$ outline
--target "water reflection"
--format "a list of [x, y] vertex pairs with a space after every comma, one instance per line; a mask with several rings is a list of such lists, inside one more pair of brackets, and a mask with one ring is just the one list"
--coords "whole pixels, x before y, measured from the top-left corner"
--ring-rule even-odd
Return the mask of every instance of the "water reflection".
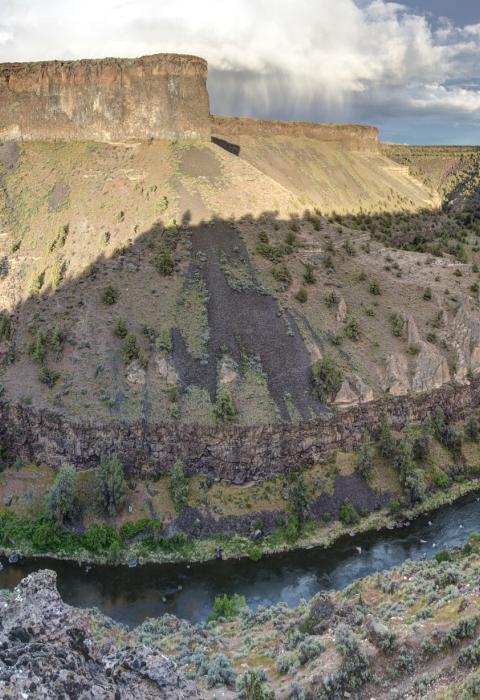
[[344, 587], [356, 579], [400, 564], [408, 558], [430, 557], [444, 547], [464, 544], [470, 533], [480, 531], [480, 503], [472, 497], [414, 522], [410, 527], [353, 538], [347, 537], [329, 550], [315, 549], [266, 557], [256, 563], [249, 561], [211, 562], [199, 565], [147, 565], [133, 570], [126, 567], [95, 567], [88, 571], [72, 563], [49, 560], [26, 560], [12, 566], [1, 560], [5, 567], [0, 573], [0, 588], [12, 588], [29, 572], [43, 568], [51, 568], [57, 571], [59, 591], [66, 602], [81, 607], [97, 607], [115, 619], [129, 625], [136, 625], [146, 618], [159, 616], [167, 612], [196, 622], [204, 620], [210, 614], [214, 597], [220, 594], [237, 592], [245, 595], [252, 608], [282, 601], [291, 606], [297, 605], [301, 599], [308, 599], [320, 590]]

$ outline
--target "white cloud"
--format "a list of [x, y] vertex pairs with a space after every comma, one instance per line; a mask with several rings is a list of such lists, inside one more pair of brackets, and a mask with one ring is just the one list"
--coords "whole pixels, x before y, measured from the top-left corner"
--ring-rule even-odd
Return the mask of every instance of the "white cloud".
[[[32, 60], [110, 56], [130, 56], [167, 51], [199, 54], [208, 59], [211, 72], [210, 89], [214, 109], [223, 112], [239, 112], [244, 114], [321, 117], [332, 113], [355, 114], [358, 106], [370, 105], [370, 120], [375, 121], [377, 113], [388, 114], [389, 105], [421, 113], [431, 110], [450, 113], [456, 118], [480, 112], [480, 91], [468, 82], [476, 73], [480, 51], [480, 25], [457, 27], [444, 18], [437, 20], [408, 11], [402, 4], [380, 0], [216, 0], [77, 0], [2, 0], [0, 7], [0, 60]], [[448, 87], [452, 80], [464, 83], [459, 87]]]

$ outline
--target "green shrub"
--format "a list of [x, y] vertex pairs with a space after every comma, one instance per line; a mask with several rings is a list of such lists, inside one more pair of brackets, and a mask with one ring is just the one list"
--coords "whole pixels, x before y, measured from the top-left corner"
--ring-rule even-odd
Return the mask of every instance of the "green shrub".
[[432, 291], [430, 287], [426, 287], [423, 293], [423, 299], [428, 301], [432, 299]]
[[392, 514], [396, 514], [400, 512], [401, 508], [401, 505], [398, 499], [392, 499], [389, 504], [389, 508]]
[[306, 636], [298, 645], [297, 650], [300, 664], [303, 666], [311, 660], [317, 657], [325, 651], [325, 646], [319, 639], [314, 636]]
[[326, 295], [325, 300], [326, 305], [330, 308], [334, 306], [338, 303], [338, 298], [335, 292], [332, 290]]
[[394, 313], [390, 318], [392, 333], [395, 337], [401, 337], [403, 333], [405, 322], [403, 318], [398, 314]]
[[56, 371], [51, 369], [44, 365], [40, 368], [39, 375], [39, 381], [44, 384], [49, 388], [53, 388], [53, 387], [57, 382], [60, 377], [60, 373]]
[[168, 353], [172, 351], [173, 346], [171, 328], [163, 325], [156, 340], [156, 346], [158, 350]]
[[209, 619], [217, 620], [221, 618], [229, 620], [239, 616], [243, 611], [248, 610], [246, 598], [242, 595], [235, 593], [230, 596], [227, 594], [215, 597], [213, 605], [213, 612]]
[[308, 263], [305, 266], [305, 270], [303, 275], [303, 279], [306, 284], [308, 284], [312, 285], [316, 283], [316, 279], [313, 265], [312, 265]]
[[28, 353], [33, 360], [41, 365], [44, 361], [46, 356], [47, 348], [47, 344], [46, 337], [41, 331], [37, 331], [34, 338], [31, 342], [28, 347]]
[[423, 430], [422, 433], [414, 438], [412, 446], [412, 450], [414, 459], [420, 461], [424, 460], [428, 458], [430, 452], [431, 442], [429, 433], [425, 430]]
[[452, 560], [451, 552], [447, 550], [442, 550], [435, 555], [435, 559], [438, 563], [449, 562]]
[[54, 329], [52, 335], [52, 346], [53, 350], [57, 353], [61, 353], [63, 351], [67, 337], [65, 330], [60, 326], [56, 325]]
[[285, 242], [286, 246], [291, 247], [295, 245], [297, 238], [295, 232], [291, 230], [289, 230], [286, 235], [285, 238]]
[[233, 687], [236, 681], [237, 675], [232, 666], [228, 658], [222, 654], [215, 654], [210, 660], [206, 680], [207, 688], [214, 688], [226, 685], [226, 686]]
[[274, 692], [270, 688], [266, 688], [264, 684], [266, 680], [265, 673], [260, 668], [255, 671], [247, 671], [238, 679], [236, 687], [239, 700], [274, 700], [275, 696]]
[[368, 479], [370, 477], [373, 466], [373, 450], [368, 440], [364, 439], [359, 449], [355, 464], [355, 469], [364, 479]]
[[391, 434], [391, 429], [386, 416], [384, 415], [382, 419], [382, 425], [377, 440], [379, 449], [382, 456], [388, 459], [392, 458], [394, 454], [395, 450], [395, 446], [394, 441]]
[[170, 476], [169, 489], [176, 512], [182, 512], [187, 505], [188, 501], [189, 488], [188, 479], [185, 473], [183, 463], [179, 460], [177, 460], [174, 465]]
[[296, 470], [290, 474], [289, 496], [290, 506], [293, 513], [297, 519], [299, 524], [303, 523], [306, 517], [308, 510], [308, 498], [306, 485], [305, 483], [303, 470]]
[[97, 498], [100, 509], [110, 516], [116, 516], [122, 507], [125, 499], [126, 487], [123, 468], [115, 455], [110, 458], [103, 456], [101, 457], [99, 467], [97, 471]]
[[44, 284], [45, 276], [45, 271], [43, 271], [34, 276], [31, 284], [30, 293], [35, 296], [39, 294]]
[[126, 337], [124, 342], [123, 353], [125, 363], [128, 364], [135, 360], [139, 359], [140, 355], [140, 349], [139, 349], [136, 336], [133, 334], [128, 334]]
[[314, 393], [321, 402], [331, 401], [339, 391], [342, 383], [342, 374], [335, 361], [330, 355], [326, 355], [314, 363], [311, 370]]
[[151, 520], [147, 518], [143, 518], [135, 521], [129, 521], [125, 523], [121, 526], [119, 534], [122, 541], [126, 541], [131, 540], [150, 529], [156, 526], [157, 521]]
[[377, 296], [381, 294], [381, 289], [379, 283], [375, 280], [371, 282], [369, 286], [369, 290], [370, 294], [375, 295]]
[[104, 524], [95, 524], [83, 535], [82, 542], [86, 549], [92, 553], [97, 554], [103, 554], [116, 544], [120, 544], [119, 536], [115, 529]]
[[61, 466], [53, 484], [49, 490], [47, 497], [47, 513], [49, 517], [60, 525], [64, 522], [65, 518], [72, 513], [76, 494], [76, 470], [70, 465]]
[[11, 318], [5, 314], [0, 313], [0, 340], [9, 340], [11, 336], [12, 330], [12, 325]]
[[300, 288], [295, 296], [296, 300], [300, 303], [306, 303], [306, 302], [308, 298], [308, 293], [305, 287], [300, 287]]
[[109, 285], [103, 289], [101, 298], [104, 305], [111, 305], [115, 304], [118, 298], [118, 292], [113, 286]]
[[164, 276], [170, 276], [173, 274], [175, 267], [175, 263], [171, 252], [169, 248], [163, 248], [154, 259], [154, 263], [155, 267], [160, 274]]
[[347, 319], [344, 329], [345, 336], [351, 340], [356, 341], [359, 339], [360, 333], [360, 329], [358, 321], [355, 317], [352, 316]]
[[346, 500], [340, 508], [339, 513], [339, 518], [341, 522], [345, 525], [351, 525], [356, 523], [360, 520], [360, 516], [353, 505], [350, 501]]
[[126, 337], [128, 333], [127, 327], [125, 321], [122, 319], [118, 319], [115, 325], [114, 330], [114, 335], [117, 337], [122, 339]]
[[446, 489], [450, 487], [451, 483], [451, 479], [448, 475], [441, 471], [440, 472], [436, 472], [433, 478], [433, 481], [436, 486], [442, 489]]
[[478, 421], [473, 415], [468, 420], [465, 426], [465, 433], [467, 437], [470, 441], [477, 442], [479, 437], [479, 433], [480, 429]]
[[273, 266], [270, 271], [275, 280], [283, 285], [287, 288], [291, 283], [292, 279], [291, 274], [288, 268], [285, 263], [281, 263]]
[[214, 414], [216, 419], [219, 424], [223, 424], [234, 421], [238, 414], [238, 412], [230, 392], [225, 386], [222, 386], [217, 393], [217, 398], [214, 407]]

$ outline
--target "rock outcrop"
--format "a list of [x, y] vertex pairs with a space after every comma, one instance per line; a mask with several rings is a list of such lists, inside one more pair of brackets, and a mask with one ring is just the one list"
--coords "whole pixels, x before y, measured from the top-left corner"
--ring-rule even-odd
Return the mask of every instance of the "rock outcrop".
[[379, 152], [378, 128], [371, 126], [352, 124], [322, 124], [310, 122], [269, 120], [235, 117], [231, 117], [212, 115], [211, 120], [212, 134], [223, 139], [234, 139], [242, 136], [265, 137], [271, 138], [276, 136], [301, 137], [313, 139], [325, 142], [332, 142], [341, 143], [346, 149], [351, 150], [371, 152]]
[[393, 396], [400, 396], [408, 393], [410, 389], [410, 383], [408, 375], [408, 366], [406, 358], [401, 353], [392, 353], [387, 357], [384, 381], [384, 390]]
[[450, 381], [450, 373], [447, 360], [435, 346], [429, 343], [420, 342], [420, 351], [417, 357], [415, 372], [412, 381], [412, 388], [414, 392], [423, 392], [438, 388]]
[[207, 62], [199, 57], [173, 54], [158, 54], [135, 59], [113, 59], [0, 64], [0, 140], [80, 140], [113, 141], [160, 139], [193, 139], [210, 140], [209, 98], [206, 86]]
[[34, 698], [38, 700], [73, 697], [83, 700], [185, 700], [202, 697], [195, 686], [184, 678], [172, 661], [153, 648], [142, 645], [122, 627], [116, 625], [100, 614], [69, 607], [62, 601], [56, 587], [56, 574], [48, 569], [28, 575], [11, 593], [0, 592], [0, 698]]
[[467, 384], [455, 387], [448, 384], [438, 389], [415, 395], [392, 396], [387, 399], [362, 403], [336, 415], [324, 415], [300, 423], [251, 426], [229, 426], [221, 428], [172, 421], [163, 423], [136, 422], [127, 424], [121, 421], [103, 424], [93, 420], [75, 421], [50, 411], [38, 411], [29, 406], [9, 404], [0, 400], [0, 444], [21, 461], [45, 462], [55, 468], [69, 462], [79, 469], [97, 467], [101, 454], [119, 454], [129, 478], [140, 477], [154, 479], [169, 473], [176, 460], [183, 460], [190, 474], [201, 474], [238, 483], [263, 479], [287, 472], [299, 464], [311, 465], [327, 457], [336, 449], [353, 450], [359, 446], [366, 431], [373, 434], [381, 428], [382, 416], [386, 415], [393, 429], [402, 429], [407, 423], [426, 420], [438, 406], [448, 415], [458, 415], [461, 411], [480, 406], [480, 377], [475, 377]]
[[452, 346], [454, 350], [456, 358], [456, 365], [455, 380], [462, 383], [468, 381], [468, 376], [480, 373], [480, 315], [477, 310], [472, 309], [468, 300], [464, 300], [458, 309], [453, 320], [450, 336]]

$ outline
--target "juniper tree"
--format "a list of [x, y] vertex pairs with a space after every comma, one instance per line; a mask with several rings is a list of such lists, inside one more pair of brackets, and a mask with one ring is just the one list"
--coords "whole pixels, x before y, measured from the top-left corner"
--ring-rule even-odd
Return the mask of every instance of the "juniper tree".
[[100, 460], [100, 464], [97, 473], [97, 497], [99, 506], [104, 512], [110, 516], [115, 516], [120, 510], [124, 503], [126, 487], [123, 468], [115, 455], [110, 458], [102, 456]]
[[185, 473], [183, 463], [178, 459], [173, 466], [170, 478], [169, 490], [176, 510], [178, 512], [182, 512], [187, 505], [188, 501], [188, 492], [189, 490], [188, 479]]
[[47, 495], [47, 513], [49, 517], [60, 525], [64, 522], [65, 518], [71, 513], [74, 505], [76, 484], [76, 471], [71, 465], [66, 465], [61, 467]]

